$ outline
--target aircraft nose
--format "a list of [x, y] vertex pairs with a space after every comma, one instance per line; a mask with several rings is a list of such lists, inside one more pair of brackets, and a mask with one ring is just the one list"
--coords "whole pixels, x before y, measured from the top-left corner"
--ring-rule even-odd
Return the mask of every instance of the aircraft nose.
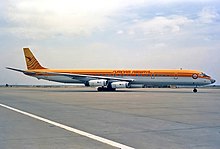
[[212, 84], [216, 82], [216, 80], [212, 79], [210, 80]]

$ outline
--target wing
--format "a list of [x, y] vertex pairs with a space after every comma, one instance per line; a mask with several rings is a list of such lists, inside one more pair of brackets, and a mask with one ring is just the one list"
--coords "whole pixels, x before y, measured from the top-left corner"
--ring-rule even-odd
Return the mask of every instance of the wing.
[[52, 75], [60, 76], [64, 76], [77, 80], [82, 81], [86, 81], [98, 79], [104, 79], [114, 81], [124, 81], [131, 82], [135, 80], [133, 79], [129, 79], [116, 77], [100, 76], [89, 75], [79, 74], [65, 73], [49, 72], [43, 72], [41, 73]]
[[89, 80], [103, 79], [114, 82], [115, 81], [125, 81], [130, 82], [134, 81], [134, 79], [130, 79], [117, 77], [105, 76], [100, 76], [90, 75], [80, 74], [64, 73], [54, 72], [42, 71], [38, 72], [40, 71], [29, 71], [21, 70], [16, 68], [6, 67], [6, 69], [12, 70], [14, 71], [21, 72], [27, 75], [37, 77], [37, 75], [44, 75], [61, 76], [68, 77], [72, 79], [81, 81], [82, 82], [91, 81]]

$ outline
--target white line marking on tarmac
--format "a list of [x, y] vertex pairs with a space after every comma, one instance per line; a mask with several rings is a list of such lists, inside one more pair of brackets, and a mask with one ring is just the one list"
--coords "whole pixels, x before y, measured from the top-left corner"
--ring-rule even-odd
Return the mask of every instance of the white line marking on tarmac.
[[42, 117], [36, 115], [23, 111], [20, 110], [6, 105], [0, 103], [0, 106], [8, 109], [19, 113], [30, 117], [36, 119], [53, 125], [69, 131], [72, 132], [73, 132], [82, 136], [84, 136], [92, 139], [109, 145], [115, 147], [122, 149], [134, 149], [134, 148], [118, 143], [101, 137], [88, 133], [84, 131], [79, 130], [65, 125]]

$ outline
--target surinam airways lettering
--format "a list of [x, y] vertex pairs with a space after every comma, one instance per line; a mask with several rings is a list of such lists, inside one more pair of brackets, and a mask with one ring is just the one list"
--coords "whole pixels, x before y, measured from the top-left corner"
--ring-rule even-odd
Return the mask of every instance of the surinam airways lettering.
[[131, 71], [127, 70], [114, 70], [113, 73], [118, 73], [122, 74], [131, 73]]

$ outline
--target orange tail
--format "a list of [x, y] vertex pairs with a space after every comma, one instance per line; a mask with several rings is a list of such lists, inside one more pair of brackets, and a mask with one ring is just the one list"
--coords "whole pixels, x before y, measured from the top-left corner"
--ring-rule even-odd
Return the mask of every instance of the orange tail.
[[30, 50], [29, 48], [23, 48], [25, 58], [27, 67], [28, 70], [39, 69], [45, 69], [47, 68], [42, 67], [38, 61]]

